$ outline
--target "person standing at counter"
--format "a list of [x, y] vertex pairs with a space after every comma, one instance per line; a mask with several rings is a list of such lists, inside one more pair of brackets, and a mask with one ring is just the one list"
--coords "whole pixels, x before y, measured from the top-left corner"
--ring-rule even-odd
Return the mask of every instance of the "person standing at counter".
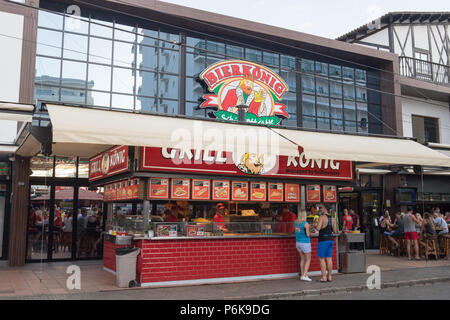
[[165, 218], [165, 222], [178, 222], [178, 208], [175, 206], [173, 206], [170, 211], [170, 214]]
[[294, 225], [293, 223], [297, 220], [297, 216], [292, 212], [290, 210], [289, 205], [283, 205], [282, 221], [283, 223], [282, 229], [283, 231], [281, 232], [292, 233], [294, 232]]
[[360, 218], [358, 214], [357, 215], [353, 209], [350, 209], [350, 214], [353, 220], [352, 230], [358, 230], [360, 227]]
[[344, 209], [343, 224], [343, 229], [342, 229], [344, 233], [349, 233], [352, 231], [353, 225], [353, 219], [351, 215], [349, 214], [348, 209]]
[[332, 270], [333, 266], [332, 257], [332, 253], [334, 245], [333, 237], [333, 233], [337, 233], [336, 223], [336, 219], [330, 215], [327, 208], [322, 204], [319, 209], [322, 214], [319, 218], [316, 228], [319, 232], [318, 246], [317, 253], [319, 259], [321, 272], [322, 276], [321, 277], [320, 282], [332, 282]]
[[224, 222], [225, 222], [224, 216], [225, 212], [225, 207], [223, 203], [218, 203], [216, 206], [217, 211], [213, 219], [213, 220], [216, 224], [216, 227], [220, 228], [224, 231], [226, 230]]
[[295, 232], [296, 240], [296, 247], [299, 253], [300, 259], [300, 270], [301, 274], [300, 279], [308, 282], [312, 281], [307, 275], [310, 266], [311, 256], [311, 246], [309, 225], [306, 219], [306, 211], [301, 211], [297, 219], [294, 223]]

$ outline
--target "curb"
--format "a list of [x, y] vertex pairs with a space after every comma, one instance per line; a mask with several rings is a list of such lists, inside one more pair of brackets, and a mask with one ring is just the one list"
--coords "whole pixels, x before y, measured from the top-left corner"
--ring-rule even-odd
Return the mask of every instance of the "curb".
[[[302, 297], [317, 296], [321, 295], [341, 293], [346, 292], [346, 293], [353, 292], [369, 290], [366, 285], [359, 285], [361, 286], [340, 287], [321, 289], [315, 289], [278, 293], [274, 293], [250, 296], [245, 296], [225, 297], [224, 300], [245, 300], [260, 299], [262, 300], [287, 298], [292, 297]], [[442, 278], [431, 278], [420, 280], [414, 280], [398, 281], [382, 283], [381, 285], [381, 289], [394, 288], [398, 288], [402, 287], [433, 284], [437, 282], [446, 282], [450, 281], [450, 277], [446, 277]]]

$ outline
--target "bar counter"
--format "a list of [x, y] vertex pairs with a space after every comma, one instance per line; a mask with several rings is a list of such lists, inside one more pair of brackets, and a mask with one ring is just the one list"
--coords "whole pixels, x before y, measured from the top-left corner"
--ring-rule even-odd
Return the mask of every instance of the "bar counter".
[[[294, 234], [264, 235], [246, 235], [201, 236], [189, 237], [185, 236], [173, 237], [135, 237], [129, 246], [139, 247], [141, 251], [137, 263], [137, 280], [141, 286], [161, 286], [215, 283], [283, 278], [299, 276], [298, 254], [295, 244], [295, 238]], [[111, 272], [115, 272], [115, 248], [127, 246], [113, 243], [113, 237], [106, 237], [104, 249], [104, 269]], [[320, 275], [320, 267], [317, 255], [318, 234], [311, 234], [311, 240], [312, 254], [309, 275]], [[337, 272], [338, 266], [338, 260], [337, 235], [334, 235], [333, 262], [333, 272]]]

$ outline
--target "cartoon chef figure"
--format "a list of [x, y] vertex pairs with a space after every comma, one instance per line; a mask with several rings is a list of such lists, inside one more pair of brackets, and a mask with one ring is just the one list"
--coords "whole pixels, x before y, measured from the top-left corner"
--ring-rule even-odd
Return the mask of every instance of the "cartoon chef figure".
[[248, 152], [243, 155], [240, 162], [237, 167], [243, 172], [248, 174], [257, 175], [262, 174], [264, 171], [264, 165], [263, 156], [262, 154], [258, 156], [257, 154], [253, 153], [248, 153]]

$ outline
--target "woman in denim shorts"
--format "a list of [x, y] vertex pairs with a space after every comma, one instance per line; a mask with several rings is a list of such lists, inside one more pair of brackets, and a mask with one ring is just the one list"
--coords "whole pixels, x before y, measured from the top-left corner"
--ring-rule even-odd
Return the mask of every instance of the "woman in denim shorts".
[[301, 211], [299, 214], [297, 219], [294, 223], [294, 227], [296, 239], [296, 247], [299, 253], [300, 257], [300, 266], [301, 274], [300, 279], [304, 281], [313, 281], [306, 275], [309, 269], [311, 258], [311, 246], [309, 225], [306, 221], [306, 211]]

